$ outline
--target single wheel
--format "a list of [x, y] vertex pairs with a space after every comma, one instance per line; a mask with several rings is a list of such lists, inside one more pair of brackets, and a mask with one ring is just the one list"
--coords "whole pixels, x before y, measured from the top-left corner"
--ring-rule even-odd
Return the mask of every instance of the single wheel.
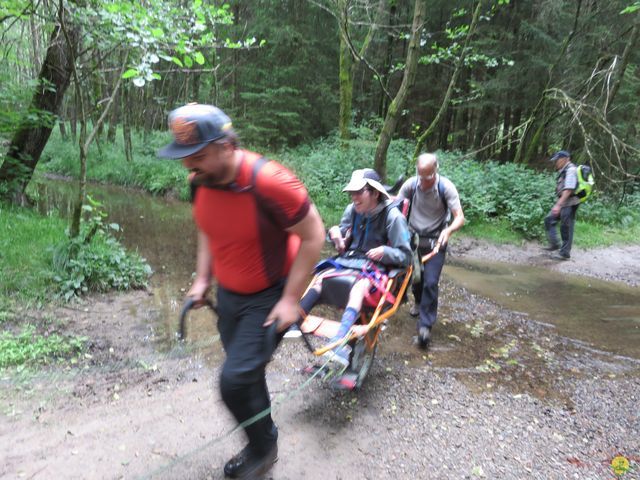
[[350, 367], [352, 372], [358, 375], [355, 384], [355, 388], [360, 388], [362, 385], [373, 363], [377, 347], [378, 338], [376, 338], [377, 328], [372, 330], [365, 336], [358, 339], [352, 349], [352, 354]]

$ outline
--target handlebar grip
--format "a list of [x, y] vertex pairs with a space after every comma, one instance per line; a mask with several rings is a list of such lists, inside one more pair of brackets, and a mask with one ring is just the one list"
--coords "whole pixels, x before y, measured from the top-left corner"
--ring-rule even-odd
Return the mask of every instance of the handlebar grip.
[[[199, 302], [192, 298], [187, 298], [183, 306], [180, 314], [179, 325], [179, 340], [184, 340], [186, 336], [186, 321], [188, 313], [191, 309], [199, 303]], [[213, 311], [217, 313], [217, 308], [210, 299], [206, 298], [202, 300], [203, 304], [209, 307]]]

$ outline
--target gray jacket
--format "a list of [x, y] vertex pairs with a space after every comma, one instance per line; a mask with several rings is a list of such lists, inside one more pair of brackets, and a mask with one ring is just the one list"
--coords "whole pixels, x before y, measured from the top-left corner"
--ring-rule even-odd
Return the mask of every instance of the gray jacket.
[[[397, 267], [401, 268], [410, 265], [412, 257], [412, 253], [410, 245], [410, 235], [405, 216], [393, 205], [391, 200], [382, 201], [370, 214], [357, 214], [354, 209], [353, 204], [349, 204], [344, 211], [339, 227], [342, 234], [347, 240], [347, 248], [346, 257], [363, 258], [367, 251], [380, 246], [384, 246], [384, 253], [380, 263], [388, 267]], [[346, 264], [341, 258], [339, 263], [347, 267], [358, 268], [358, 266]]]

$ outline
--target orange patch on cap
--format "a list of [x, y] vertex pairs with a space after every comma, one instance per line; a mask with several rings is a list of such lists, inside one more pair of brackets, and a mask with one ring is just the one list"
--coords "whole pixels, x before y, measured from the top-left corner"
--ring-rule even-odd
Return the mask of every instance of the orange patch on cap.
[[174, 137], [178, 143], [186, 145], [200, 143], [195, 121], [188, 121], [182, 117], [177, 117], [171, 121], [171, 129]]

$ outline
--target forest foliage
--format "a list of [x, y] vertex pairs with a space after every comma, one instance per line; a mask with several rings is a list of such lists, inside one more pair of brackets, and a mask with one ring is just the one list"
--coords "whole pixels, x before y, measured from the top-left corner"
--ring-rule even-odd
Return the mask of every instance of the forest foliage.
[[[144, 186], [159, 194], [180, 185], [180, 175], [163, 163], [151, 161], [159, 134], [165, 130], [168, 110], [191, 101], [216, 104], [232, 117], [245, 142], [261, 150], [295, 149], [300, 155], [317, 141], [332, 147], [330, 163], [315, 166], [336, 184], [328, 189], [309, 175], [310, 189], [332, 213], [343, 198], [326, 198], [352, 166], [371, 166], [385, 135], [383, 125], [393, 124], [393, 141], [381, 169], [388, 179], [413, 169], [409, 146], [398, 161], [397, 145], [423, 144], [427, 151], [458, 152], [483, 164], [455, 163], [471, 219], [476, 213], [489, 219], [503, 215], [527, 235], [535, 235], [535, 223], [545, 209], [542, 199], [549, 182], [538, 184], [524, 167], [545, 171], [549, 154], [560, 148], [572, 150], [575, 163], [589, 163], [595, 171], [599, 190], [622, 205], [632, 205], [640, 171], [638, 119], [640, 7], [631, 0], [600, 2], [588, 0], [480, 0], [418, 0], [409, 3], [390, 0], [264, 0], [213, 2], [209, 0], [128, 2], [123, 0], [39, 2], [8, 0], [0, 7], [3, 68], [0, 73], [0, 196], [8, 191], [19, 176], [30, 178], [39, 160], [53, 130], [67, 150], [48, 149], [57, 156], [46, 170], [57, 164], [79, 164], [79, 176]], [[85, 153], [92, 141], [99, 157], [115, 157], [104, 165], [123, 162], [118, 172], [93, 160], [87, 173]], [[396, 121], [388, 122], [401, 86], [408, 91]], [[410, 51], [418, 50], [415, 76], [405, 83]], [[504, 182], [505, 177], [517, 178], [518, 201], [511, 201], [513, 185]], [[495, 179], [479, 188], [474, 179], [483, 176]], [[362, 145], [363, 133], [378, 149]], [[297, 162], [304, 176], [307, 162]]]
[[[382, 0], [321, 1], [311, 0], [210, 2], [206, 0], [176, 3], [152, 0], [142, 3], [125, 1], [36, 3], [25, 0], [8, 0], [0, 9], [3, 68], [0, 72], [0, 133], [7, 142], [20, 123], [58, 121], [63, 134], [73, 138], [78, 129], [78, 94], [69, 89], [58, 113], [32, 110], [33, 92], [46, 87], [37, 81], [52, 30], [62, 22], [80, 29], [74, 56], [90, 119], [97, 120], [122, 70], [125, 81], [96, 141], [112, 143], [118, 125], [126, 137], [132, 129], [148, 133], [165, 128], [166, 114], [172, 107], [192, 101], [214, 103], [226, 111], [249, 143], [272, 147], [299, 145], [327, 135], [338, 128], [340, 20], [348, 21], [348, 35], [354, 52], [367, 41], [366, 53], [353, 64], [351, 126], [363, 124], [379, 130], [403, 76], [414, 3]], [[542, 166], [550, 151], [561, 147], [572, 150], [578, 162], [589, 162], [609, 186], [630, 188], [639, 168], [637, 130], [640, 50], [637, 46], [639, 10], [632, 0], [601, 2], [579, 0], [485, 1], [448, 109], [424, 148], [476, 152], [475, 158]], [[415, 81], [395, 131], [395, 137], [411, 139], [421, 134], [440, 107], [468, 31], [476, 1], [419, 0], [427, 5], [419, 45], [419, 65]]]

